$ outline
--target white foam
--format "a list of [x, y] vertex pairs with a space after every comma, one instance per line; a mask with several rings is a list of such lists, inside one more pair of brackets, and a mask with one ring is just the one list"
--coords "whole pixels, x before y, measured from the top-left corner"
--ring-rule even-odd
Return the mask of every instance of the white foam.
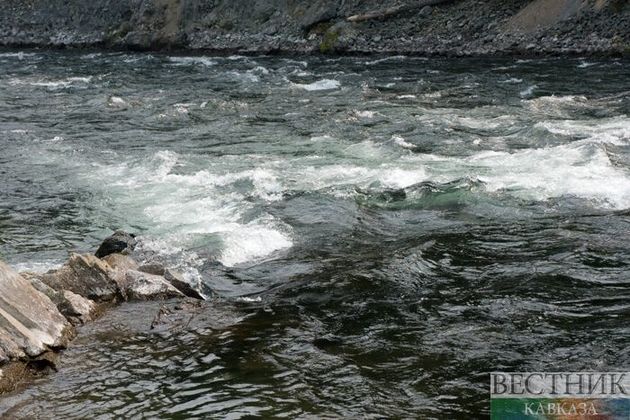
[[588, 100], [586, 97], [581, 95], [567, 95], [561, 96], [552, 95], [548, 96], [543, 96], [527, 101], [527, 103], [535, 106], [539, 106], [542, 104], [573, 104], [582, 103]]
[[[323, 151], [322, 156], [313, 153], [307, 156], [225, 155], [220, 158], [182, 155], [169, 151], [157, 152], [154, 157], [90, 167], [88, 176], [94, 186], [105, 189], [105, 193], [129, 216], [129, 222], [146, 227], [148, 237], [161, 239], [148, 244], [159, 252], [177, 256], [185, 253], [192, 266], [197, 257], [190, 249], [203, 250], [228, 266], [262, 260], [293, 245], [294, 238], [290, 227], [265, 212], [265, 203], [281, 200], [285, 191], [316, 191], [341, 197], [352, 197], [360, 187], [405, 188], [424, 181], [448, 182], [467, 177], [482, 180], [488, 191], [526, 199], [543, 200], [564, 196], [582, 198], [597, 207], [622, 209], [630, 207], [630, 174], [610, 161], [603, 145], [603, 135], [615, 137], [617, 142], [627, 142], [630, 120], [619, 117], [597, 122], [555, 121], [545, 122], [547, 130], [561, 130], [568, 135], [579, 137], [577, 141], [560, 146], [511, 152], [484, 151], [468, 157], [432, 155], [408, 152], [415, 146], [400, 136], [370, 138], [358, 143], [340, 136], [321, 135], [310, 138], [309, 146]], [[466, 125], [487, 128], [489, 123], [512, 124], [512, 116], [490, 118], [474, 114], [461, 118], [457, 110], [439, 109], [443, 119]], [[427, 112], [426, 119], [435, 119], [438, 115]], [[485, 137], [479, 148], [492, 140]], [[337, 159], [331, 163], [329, 152]]]
[[339, 81], [332, 79], [324, 79], [308, 84], [294, 84], [295, 87], [309, 91], [314, 91], [331, 90], [338, 89], [341, 85]]
[[147, 61], [152, 60], [156, 57], [150, 54], [139, 54], [135, 54], [125, 55], [121, 56], [124, 57], [122, 61], [126, 63], [133, 63], [141, 61]]
[[259, 296], [258, 296], [254, 298], [250, 297], [240, 297], [236, 300], [249, 303], [262, 302], [262, 298]]
[[113, 107], [119, 108], [126, 107], [127, 103], [123, 98], [115, 96], [112, 96], [108, 98], [108, 103], [107, 101], [108, 106]]
[[586, 68], [597, 65], [597, 63], [587, 62], [588, 61], [583, 61], [576, 67], [579, 68]]
[[274, 201], [282, 199], [282, 191], [283, 189], [281, 184], [278, 180], [274, 172], [260, 168], [258, 168], [251, 171], [247, 171], [248, 175], [252, 180], [255, 190], [256, 195], [261, 198], [268, 201]]
[[89, 175], [96, 186], [105, 177], [114, 181], [105, 185], [108, 195], [116, 197], [116, 201], [134, 217], [142, 219], [144, 224], [149, 226], [149, 235], [142, 239], [143, 248], [168, 255], [188, 255], [186, 266], [194, 265], [196, 257], [186, 250], [195, 244], [208, 243], [209, 249], [224, 265], [234, 265], [263, 258], [276, 251], [292, 246], [291, 231], [289, 227], [265, 214], [243, 221], [244, 217], [254, 204], [247, 197], [253, 195], [263, 200], [271, 201], [280, 199], [283, 188], [273, 169], [260, 167], [253, 169], [226, 173], [219, 167], [216, 173], [208, 169], [186, 174], [174, 173], [175, 168], [186, 165], [187, 158], [171, 151], [159, 151], [152, 158], [130, 164], [102, 165]]
[[403, 148], [408, 149], [414, 149], [415, 145], [408, 142], [402, 137], [397, 135], [393, 135], [395, 136], [392, 136], [392, 141], [396, 144]]
[[366, 65], [374, 65], [383, 63], [391, 61], [400, 61], [404, 60], [408, 58], [407, 56], [397, 55], [399, 56], [390, 56], [379, 59], [368, 61], [365, 62]]
[[466, 116], [461, 115], [463, 111], [454, 109], [441, 108], [437, 110], [428, 109], [416, 118], [420, 121], [429, 126], [440, 126], [447, 131], [451, 130], [455, 127], [464, 127], [476, 130], [495, 130], [503, 127], [508, 128], [512, 126], [516, 123], [516, 118], [512, 115], [487, 116], [482, 110], [475, 110], [475, 112], [466, 111]]
[[396, 188], [404, 188], [417, 183], [427, 180], [427, 173], [423, 167], [409, 168], [401, 168], [397, 165], [387, 163], [372, 168], [363, 166], [345, 165], [330, 165], [319, 167], [304, 167], [298, 171], [303, 175], [298, 179], [299, 174], [295, 173], [295, 181], [299, 189], [308, 190], [318, 190], [333, 187], [351, 187], [355, 186], [366, 187], [373, 183], [377, 183], [385, 187]]
[[37, 55], [34, 53], [14, 52], [8, 52], [6, 53], [0, 53], [0, 58], [16, 58], [20, 60], [22, 60], [27, 57], [33, 57]]
[[219, 260], [226, 266], [231, 266], [262, 258], [267, 256], [273, 252], [288, 248], [292, 246], [292, 242], [288, 236], [272, 226], [268, 226], [263, 223], [258, 222], [240, 226], [236, 229], [222, 233], [224, 245], [224, 249]]
[[[524, 79], [514, 78], [513, 77], [508, 79], [500, 81], [499, 83], [510, 84], [515, 84], [522, 83]], [[530, 93], [531, 95], [531, 92]]]
[[88, 53], [90, 54], [85, 54], [81, 56], [81, 58], [88, 59], [93, 59], [102, 57], [103, 54], [101, 53]]
[[620, 209], [630, 207], [630, 176], [624, 171], [612, 165], [606, 153], [597, 144], [584, 143], [577, 145], [570, 144], [547, 148], [525, 150], [514, 153], [485, 151], [466, 159], [462, 162], [471, 169], [477, 168], [470, 176], [478, 175], [479, 179], [484, 182], [489, 191], [502, 191], [513, 195], [541, 200], [568, 195], [584, 198], [592, 201], [596, 206]]
[[87, 77], [70, 77], [60, 80], [39, 80], [35, 81], [31, 80], [11, 79], [9, 82], [10, 85], [28, 85], [40, 87], [55, 88], [64, 88], [72, 86], [80, 86], [88, 84], [92, 82], [92, 75]]
[[552, 95], [548, 96], [542, 96], [534, 99], [524, 100], [523, 102], [534, 112], [547, 115], [552, 115], [556, 117], [569, 117], [572, 110], [587, 108], [590, 106], [588, 100], [585, 96], [577, 95], [569, 95], [559, 96]]
[[430, 99], [436, 98], [440, 98], [442, 97], [442, 93], [439, 91], [433, 91], [435, 92], [431, 92], [423, 94], [422, 97]]
[[178, 104], [173, 104], [173, 106], [178, 114], [188, 115], [189, 113], [189, 107], [194, 106], [194, 104], [188, 103], [176, 103]]
[[260, 82], [260, 77], [251, 70], [244, 72], [232, 71], [228, 72], [229, 75], [238, 80], [247, 82], [256, 83]]
[[520, 97], [524, 98], [531, 97], [535, 89], [539, 88], [538, 87], [537, 85], [531, 85], [519, 92]]
[[203, 57], [199, 56], [200, 57], [169, 57], [169, 60], [176, 65], [201, 65], [210, 67], [216, 65], [216, 61], [213, 60], [207, 57]]
[[263, 66], [257, 66], [251, 70], [250, 71], [254, 73], [258, 73], [263, 75], [267, 75], [270, 74], [270, 70]]
[[353, 111], [353, 113], [356, 117], [361, 118], [368, 119], [372, 119], [375, 115], [376, 114], [374, 111], [364, 110], [362, 111]]
[[13, 266], [17, 272], [26, 272], [43, 273], [60, 268], [62, 264], [61, 262], [53, 260], [47, 260], [49, 261], [29, 262], [25, 262], [13, 264]]
[[536, 124], [536, 127], [543, 128], [552, 133], [557, 134], [585, 139], [591, 142], [604, 143], [609, 143], [622, 146], [630, 144], [630, 118], [624, 117], [616, 117], [608, 119], [602, 119], [595, 121], [566, 120], [558, 121], [545, 121]]

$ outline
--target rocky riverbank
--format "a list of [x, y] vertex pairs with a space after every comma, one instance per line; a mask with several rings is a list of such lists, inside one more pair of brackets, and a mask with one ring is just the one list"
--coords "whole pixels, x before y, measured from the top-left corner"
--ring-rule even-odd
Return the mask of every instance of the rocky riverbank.
[[[30, 378], [55, 367], [59, 351], [65, 348], [76, 334], [77, 327], [93, 320], [108, 308], [121, 302], [137, 300], [166, 300], [174, 298], [191, 303], [205, 300], [205, 296], [176, 272], [156, 263], [140, 265], [129, 255], [135, 244], [135, 239], [129, 234], [120, 231], [105, 240], [94, 256], [73, 254], [61, 268], [41, 274], [29, 272], [18, 273], [0, 261], [0, 393], [12, 390], [24, 383]], [[164, 314], [159, 311], [153, 323], [161, 322]]]
[[623, 0], [426, 0], [400, 2], [389, 1], [319, 0], [311, 2], [286, 2], [279, 0], [236, 1], [172, 0], [102, 0], [95, 2], [84, 1], [36, 0], [28, 2], [0, 1], [0, 45], [16, 47], [101, 47], [121, 49], [175, 49], [232, 53], [392, 53], [457, 56], [515, 54], [595, 54], [626, 55], [630, 53], [630, 2]]

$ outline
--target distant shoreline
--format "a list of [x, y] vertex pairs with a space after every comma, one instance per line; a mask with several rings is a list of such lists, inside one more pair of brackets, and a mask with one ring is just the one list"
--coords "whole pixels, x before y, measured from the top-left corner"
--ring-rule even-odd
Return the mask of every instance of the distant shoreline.
[[75, 0], [70, 2], [35, 0], [27, 5], [0, 0], [0, 45], [9, 48], [60, 48], [124, 51], [163, 51], [221, 55], [237, 54], [246, 55], [258, 54], [297, 55], [321, 54], [340, 55], [385, 55], [400, 54], [412, 56], [471, 57], [630, 56], [630, 3], [606, 0], [587, 7], [577, 0], [553, 0], [553, 8], [544, 0], [520, 0], [502, 1], [452, 0], [445, 3], [358, 22], [349, 21], [349, 16], [358, 13], [374, 12], [399, 2], [319, 0], [306, 5], [299, 2], [282, 8], [276, 7], [273, 1], [260, 0], [248, 2], [222, 0], [209, 5], [199, 2], [173, 1], [161, 6], [153, 0], [144, 0], [140, 2], [105, 0], [94, 2]]

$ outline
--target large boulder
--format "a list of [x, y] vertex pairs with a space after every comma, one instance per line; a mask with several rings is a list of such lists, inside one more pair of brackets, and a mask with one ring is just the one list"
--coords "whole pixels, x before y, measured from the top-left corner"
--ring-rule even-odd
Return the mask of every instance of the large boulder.
[[155, 275], [164, 276], [165, 274], [165, 268], [162, 264], [154, 262], [150, 263], [146, 263], [139, 267], [138, 270], [147, 273]]
[[25, 279], [5, 264], [0, 261], [0, 364], [10, 361], [37, 357], [52, 349], [62, 348], [66, 346], [73, 330], [71, 326], [49, 298], [37, 290]]
[[106, 302], [114, 300], [120, 296], [118, 285], [115, 280], [113, 271], [108, 264], [92, 255], [86, 255], [72, 254], [69, 260], [60, 268], [41, 275], [40, 278], [43, 283], [57, 291], [63, 291], [68, 290], [85, 298], [99, 302]]
[[112, 235], [104, 240], [94, 255], [99, 258], [103, 258], [111, 254], [118, 253], [128, 253], [134, 250], [137, 242], [134, 235], [121, 230], [118, 230]]
[[48, 297], [57, 307], [61, 314], [65, 316], [72, 325], [81, 325], [93, 319], [97, 311], [97, 305], [92, 301], [68, 290], [58, 291], [50, 287], [41, 280], [37, 274], [33, 273], [21, 273], [22, 276], [29, 281], [34, 288]]

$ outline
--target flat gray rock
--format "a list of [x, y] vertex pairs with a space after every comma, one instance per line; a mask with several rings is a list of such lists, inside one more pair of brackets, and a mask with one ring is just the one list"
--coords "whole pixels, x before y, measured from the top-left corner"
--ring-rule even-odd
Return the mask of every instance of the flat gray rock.
[[0, 261], [0, 362], [38, 356], [52, 349], [65, 347], [72, 332], [71, 326], [50, 299], [42, 293], [38, 291], [25, 279], [7, 265]]
[[123, 286], [124, 292], [128, 299], [133, 300], [145, 300], [166, 299], [185, 296], [180, 291], [163, 278], [164, 277], [133, 270], [128, 270], [126, 274]]

